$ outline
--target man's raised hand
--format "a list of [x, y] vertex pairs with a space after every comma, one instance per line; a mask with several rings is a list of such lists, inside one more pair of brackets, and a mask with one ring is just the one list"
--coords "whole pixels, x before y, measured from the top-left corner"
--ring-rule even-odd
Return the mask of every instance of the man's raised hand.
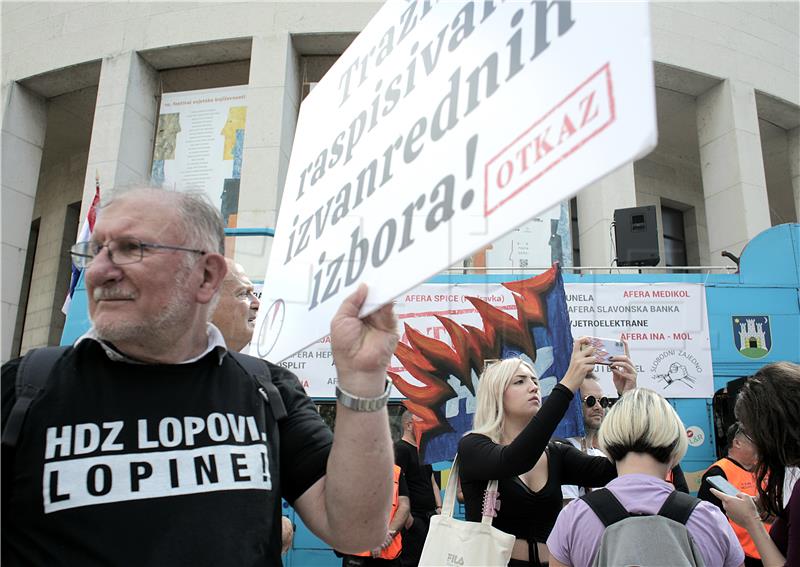
[[384, 391], [386, 371], [399, 339], [397, 329], [397, 319], [393, 311], [393, 304], [388, 304], [363, 319], [358, 318], [358, 314], [367, 296], [367, 286], [361, 283], [357, 290], [345, 299], [331, 322], [331, 339], [333, 355], [341, 388], [355, 395], [371, 397], [380, 395]]

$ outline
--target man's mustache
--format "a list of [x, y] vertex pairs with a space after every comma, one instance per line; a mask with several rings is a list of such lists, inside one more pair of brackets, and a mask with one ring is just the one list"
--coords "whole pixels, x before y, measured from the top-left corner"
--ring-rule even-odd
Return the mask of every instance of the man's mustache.
[[95, 288], [93, 292], [93, 298], [95, 301], [110, 300], [121, 300], [134, 299], [135, 295], [133, 291], [127, 290], [118, 286], [108, 286], [104, 287]]

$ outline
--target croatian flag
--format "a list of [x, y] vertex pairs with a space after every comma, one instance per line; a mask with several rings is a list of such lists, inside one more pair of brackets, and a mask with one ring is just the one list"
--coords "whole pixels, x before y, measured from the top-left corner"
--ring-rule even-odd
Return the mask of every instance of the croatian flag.
[[[96, 208], [99, 203], [100, 197], [99, 177], [96, 181], [96, 190], [85, 221], [78, 236], [76, 242], [81, 242], [90, 240], [94, 228], [96, 217]], [[83, 269], [77, 268], [73, 263], [71, 266], [71, 279], [67, 296], [61, 310], [66, 316], [68, 313], [74, 293], [81, 275]]]

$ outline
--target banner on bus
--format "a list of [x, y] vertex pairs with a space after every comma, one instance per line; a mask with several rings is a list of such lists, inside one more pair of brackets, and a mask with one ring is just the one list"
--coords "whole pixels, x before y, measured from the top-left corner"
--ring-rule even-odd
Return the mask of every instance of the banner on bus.
[[[704, 287], [700, 284], [599, 284], [565, 283], [565, 292], [573, 337], [588, 336], [616, 339], [623, 338], [628, 342], [632, 360], [638, 369], [638, 386], [653, 389], [668, 398], [708, 398], [713, 396], [713, 374], [708, 322]], [[401, 324], [410, 326], [417, 332], [452, 348], [452, 340], [437, 315], [446, 317], [461, 325], [483, 328], [481, 316], [467, 297], [476, 297], [517, 318], [517, 307], [510, 291], [498, 284], [423, 284], [398, 298], [396, 308]], [[326, 337], [280, 363], [297, 374], [309, 395], [319, 398], [333, 398], [336, 379], [329, 339]], [[467, 412], [474, 412], [474, 396], [453, 377], [448, 383], [455, 395], [444, 404], [444, 415], [449, 416], [458, 412], [460, 404], [466, 404]], [[605, 394], [616, 398], [609, 368], [598, 365], [595, 370]], [[552, 353], [537, 348], [536, 367], [541, 373], [552, 360]], [[412, 384], [421, 385], [394, 358], [390, 369]], [[547, 395], [558, 380], [551, 378], [542, 381], [543, 394]], [[407, 333], [400, 339], [408, 345]], [[403, 397], [395, 390], [392, 397]]]

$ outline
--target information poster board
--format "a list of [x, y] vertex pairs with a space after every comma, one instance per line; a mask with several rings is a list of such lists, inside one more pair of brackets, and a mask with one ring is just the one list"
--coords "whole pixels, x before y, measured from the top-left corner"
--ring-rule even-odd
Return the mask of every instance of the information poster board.
[[247, 86], [235, 86], [222, 88], [165, 93], [162, 96], [153, 156], [151, 179], [154, 184], [182, 191], [201, 191], [206, 193], [211, 201], [220, 207], [226, 226], [235, 227], [238, 210], [239, 192], [247, 108]]

